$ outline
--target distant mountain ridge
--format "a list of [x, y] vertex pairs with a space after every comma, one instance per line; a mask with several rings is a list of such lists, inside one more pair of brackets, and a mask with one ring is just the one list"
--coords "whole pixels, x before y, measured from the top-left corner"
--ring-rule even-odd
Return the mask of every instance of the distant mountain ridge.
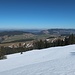
[[48, 30], [43, 30], [39, 33], [44, 34], [57, 34], [61, 35], [70, 34], [75, 34], [75, 29], [46, 29]]
[[39, 29], [30, 29], [26, 30], [28, 29], [24, 30], [25, 29], [21, 30], [5, 30], [7, 31], [3, 30], [5, 31], [0, 31], [0, 36], [9, 35], [9, 36], [12, 35], [20, 35], [26, 33], [30, 33], [35, 35], [35, 34], [39, 35], [44, 34], [49, 34], [53, 35], [51, 34], [58, 35], [64, 35], [75, 34], [75, 29], [43, 29], [45, 30]]
[[0, 36], [2, 36], [9, 35], [7, 36], [16, 35], [20, 35], [24, 33], [28, 33], [30, 32], [18, 31], [2, 31], [1, 33], [0, 31]]

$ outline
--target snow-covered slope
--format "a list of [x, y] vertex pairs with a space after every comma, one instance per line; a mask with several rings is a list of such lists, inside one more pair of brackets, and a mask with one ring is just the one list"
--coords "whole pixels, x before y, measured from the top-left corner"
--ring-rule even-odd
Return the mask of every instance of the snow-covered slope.
[[19, 54], [8, 55], [7, 58], [9, 59], [4, 60], [0, 60], [0, 75], [75, 75], [75, 45], [68, 45], [70, 46], [58, 47], [51, 48], [40, 50], [35, 50], [23, 53], [24, 54], [17, 53]]

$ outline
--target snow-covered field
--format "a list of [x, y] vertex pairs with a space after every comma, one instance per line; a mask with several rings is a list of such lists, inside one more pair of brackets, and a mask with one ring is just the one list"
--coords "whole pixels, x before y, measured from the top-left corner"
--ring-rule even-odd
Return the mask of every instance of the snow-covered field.
[[70, 46], [58, 47], [51, 48], [40, 50], [35, 50], [23, 53], [24, 54], [17, 53], [19, 54], [15, 54], [9, 55], [6, 57], [9, 59], [4, 60], [0, 60], [0, 75], [75, 75], [75, 45], [68, 45]]

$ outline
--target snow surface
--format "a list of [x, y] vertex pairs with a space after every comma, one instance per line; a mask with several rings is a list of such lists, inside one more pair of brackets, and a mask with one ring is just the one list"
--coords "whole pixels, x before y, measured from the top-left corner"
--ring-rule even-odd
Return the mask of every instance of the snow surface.
[[46, 48], [48, 49], [38, 50], [34, 50], [26, 52], [22, 54], [19, 53], [10, 55], [7, 56], [7, 59], [3, 60], [0, 60], [0, 75], [75, 75], [75, 45], [70, 45], [68, 46], [60, 47]]

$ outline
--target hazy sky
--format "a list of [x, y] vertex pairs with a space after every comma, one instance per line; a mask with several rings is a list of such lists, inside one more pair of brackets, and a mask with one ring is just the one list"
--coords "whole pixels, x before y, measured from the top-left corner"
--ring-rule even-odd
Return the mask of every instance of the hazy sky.
[[75, 28], [75, 0], [0, 0], [0, 28], [1, 28], [8, 29], [6, 28], [12, 29], [14, 28], [21, 29], [19, 28], [23, 29], [27, 29], [25, 28], [31, 29], [31, 28], [35, 29], [34, 28], [38, 29], [41, 28], [39, 29], [44, 28]]

